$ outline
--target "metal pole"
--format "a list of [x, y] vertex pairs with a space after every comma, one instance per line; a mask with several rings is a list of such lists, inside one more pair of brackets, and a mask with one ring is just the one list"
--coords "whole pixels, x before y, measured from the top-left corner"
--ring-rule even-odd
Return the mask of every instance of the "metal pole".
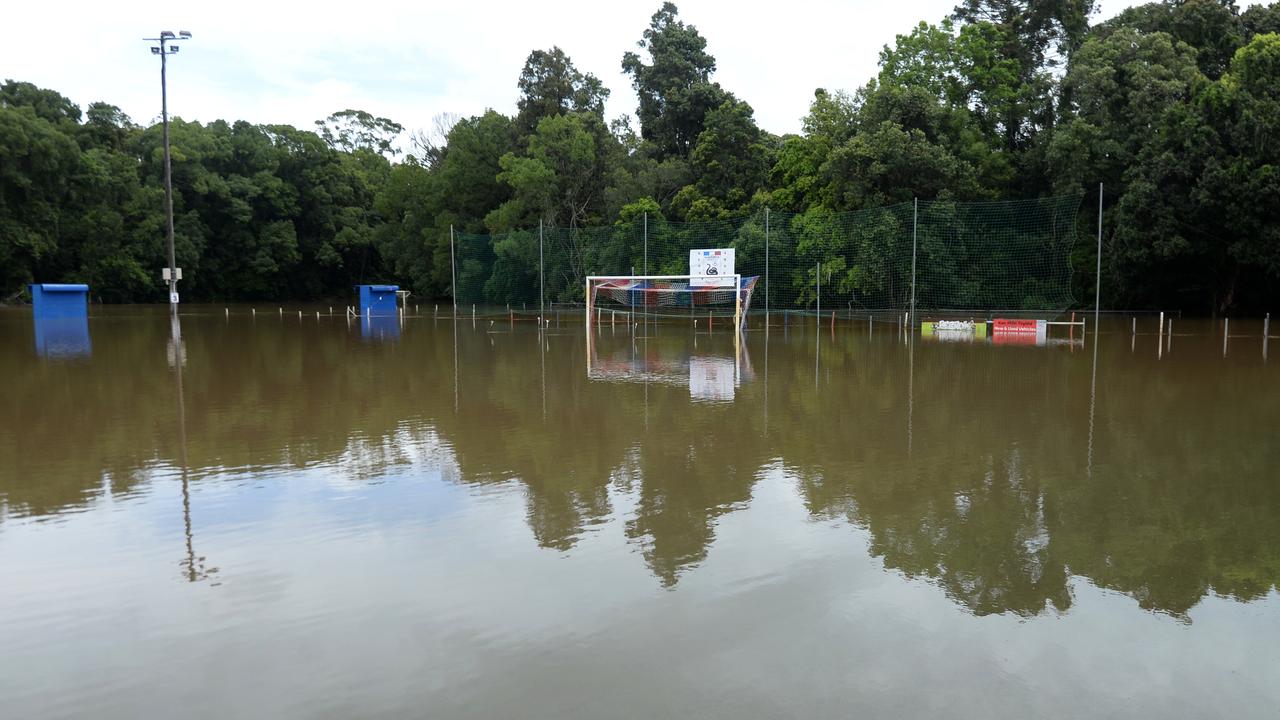
[[[643, 213], [643, 273], [648, 276], [647, 253], [647, 211]], [[641, 295], [644, 300], [644, 313], [643, 317], [646, 327], [645, 335], [647, 338], [647, 328], [648, 300], [647, 295]]]
[[1095, 295], [1095, 335], [1099, 330], [1101, 272], [1102, 242], [1103, 202], [1103, 183], [1099, 182], [1099, 199], [1097, 229], [1097, 249]]
[[915, 315], [916, 293], [917, 241], [918, 219], [918, 198], [913, 198], [913, 239], [912, 262], [911, 301], [910, 302], [910, 318], [914, 321]]
[[816, 266], [815, 274], [816, 278], [816, 309], [817, 319], [815, 328], [820, 326], [821, 307], [820, 300], [821, 274], [821, 263], [819, 262]]
[[544, 273], [544, 238], [543, 221], [540, 217], [539, 224], [539, 274], [540, 292], [539, 315], [539, 326], [541, 329], [541, 324], [545, 311], [545, 303], [544, 299], [545, 295], [544, 286], [545, 286]]
[[1267, 355], [1269, 339], [1269, 333], [1270, 313], [1268, 312], [1265, 317], [1263, 335], [1264, 333], [1262, 351], [1264, 362], [1267, 360]]
[[766, 283], [765, 292], [765, 301], [766, 317], [765, 324], [767, 333], [769, 320], [770, 298], [770, 268], [769, 264], [770, 260], [770, 211], [768, 207], [765, 208], [765, 279]]
[[1162, 310], [1159, 316], [1159, 323], [1157, 343], [1157, 355], [1158, 359], [1162, 357], [1164, 345], [1164, 312]]
[[171, 312], [176, 312], [176, 264], [172, 192], [170, 141], [169, 121], [167, 111], [167, 56], [166, 39], [162, 34], [160, 41], [162, 96], [163, 150], [165, 202], [167, 230], [167, 243], [169, 274], [169, 300]]
[[[741, 312], [741, 275], [735, 275], [735, 345], [740, 346], [741, 340], [742, 319]], [[735, 362], [739, 362], [740, 347], [736, 347], [735, 350]], [[737, 367], [735, 367], [735, 374], [737, 371]]]
[[451, 292], [453, 303], [453, 314], [456, 321], [457, 316], [457, 294], [456, 271], [455, 251], [454, 230], [452, 223], [450, 226], [450, 246], [451, 268]]

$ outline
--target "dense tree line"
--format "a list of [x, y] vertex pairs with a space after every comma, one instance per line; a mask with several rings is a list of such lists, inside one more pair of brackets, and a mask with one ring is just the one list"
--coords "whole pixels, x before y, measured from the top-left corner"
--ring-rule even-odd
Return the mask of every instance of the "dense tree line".
[[[1104, 289], [1110, 305], [1177, 307], [1202, 312], [1263, 308], [1280, 279], [1280, 5], [1239, 7], [1230, 0], [1180, 0], [1138, 6], [1091, 27], [1092, 0], [964, 0], [946, 20], [918, 25], [882, 50], [879, 74], [853, 93], [817, 89], [799, 135], [775, 136], [757, 126], [752, 107], [714, 80], [716, 62], [704, 37], [666, 2], [621, 61], [639, 99], [635, 120], [604, 117], [608, 89], [558, 48], [532, 51], [518, 77], [517, 113], [437, 118], [433, 132], [416, 132], [402, 154], [399, 124], [355, 109], [333, 114], [310, 131], [282, 125], [172, 122], [177, 250], [186, 300], [311, 299], [342, 296], [358, 281], [395, 280], [428, 297], [450, 294], [449, 228], [492, 237], [471, 278], [490, 300], [514, 297], [537, 253], [535, 228], [627, 228], [642, 216], [655, 223], [730, 219], [769, 207], [811, 226], [834, 213], [879, 207], [916, 198], [969, 201], [1023, 198], [1107, 188]], [[88, 281], [103, 301], [152, 301], [162, 296], [158, 268], [164, 263], [160, 126], [140, 127], [106, 102], [81, 107], [53, 91], [10, 80], [0, 87], [0, 300], [16, 298], [32, 279]], [[632, 252], [602, 244], [600, 231], [574, 235], [565, 262], [570, 274], [600, 255]], [[1094, 251], [1087, 232], [1075, 254], [1078, 266], [1091, 265]], [[1077, 273], [1079, 290], [1092, 290], [1092, 273]], [[848, 258], [842, 270], [852, 278], [866, 272]]]

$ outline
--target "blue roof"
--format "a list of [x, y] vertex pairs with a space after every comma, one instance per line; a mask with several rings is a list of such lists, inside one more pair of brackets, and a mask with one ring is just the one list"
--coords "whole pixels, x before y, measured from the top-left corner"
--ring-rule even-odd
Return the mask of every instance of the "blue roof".
[[88, 292], [89, 288], [88, 284], [69, 284], [47, 283], [37, 283], [32, 287], [40, 287], [43, 292]]

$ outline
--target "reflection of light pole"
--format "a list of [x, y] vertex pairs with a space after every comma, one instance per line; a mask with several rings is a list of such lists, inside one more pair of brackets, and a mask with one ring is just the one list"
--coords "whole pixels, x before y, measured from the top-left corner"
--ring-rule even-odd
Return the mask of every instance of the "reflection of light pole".
[[180, 31], [177, 36], [171, 31], [161, 31], [159, 38], [145, 38], [145, 40], [160, 43], [151, 47], [152, 54], [159, 55], [162, 63], [161, 70], [164, 176], [167, 229], [168, 273], [169, 300], [171, 311], [176, 312], [177, 294], [176, 290], [177, 276], [174, 242], [174, 230], [169, 133], [169, 124], [167, 110], [166, 61], [168, 55], [175, 54], [181, 49], [176, 44], [168, 45], [178, 39], [187, 40], [191, 38], [190, 31]]
[[180, 563], [187, 581], [194, 582], [208, 580], [217, 572], [219, 568], [206, 568], [205, 556], [196, 556], [194, 550], [194, 537], [192, 525], [185, 419], [185, 397], [183, 381], [183, 367], [185, 360], [185, 351], [181, 337], [180, 318], [174, 313], [171, 317], [171, 337], [170, 342], [173, 352], [173, 362], [177, 404], [176, 409], [177, 413], [179, 437], [179, 456], [186, 556]]

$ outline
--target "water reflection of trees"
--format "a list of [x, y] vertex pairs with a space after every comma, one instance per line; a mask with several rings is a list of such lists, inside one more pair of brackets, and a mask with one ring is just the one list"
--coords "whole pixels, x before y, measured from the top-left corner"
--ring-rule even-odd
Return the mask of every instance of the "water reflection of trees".
[[[1270, 591], [1280, 578], [1280, 489], [1266, 479], [1280, 457], [1268, 431], [1280, 426], [1280, 410], [1250, 397], [1262, 385], [1261, 368], [1239, 367], [1211, 383], [1199, 382], [1202, 365], [1151, 367], [1129, 358], [1100, 372], [1093, 473], [1084, 472], [1090, 363], [1064, 351], [1008, 350], [996, 352], [962, 346], [918, 348], [909, 366], [905, 347], [884, 337], [868, 343], [840, 334], [823, 342], [816, 381], [811, 341], [770, 343], [766, 434], [763, 346], [757, 333], [750, 338], [758, 378], [741, 386], [733, 404], [690, 404], [687, 389], [675, 385], [595, 382], [585, 376], [580, 338], [552, 335], [539, 353], [535, 332], [502, 334], [464, 323], [459, 334], [456, 410], [452, 329], [444, 322], [438, 335], [420, 320], [393, 343], [371, 343], [309, 323], [285, 323], [272, 332], [254, 332], [244, 320], [185, 322], [188, 363], [185, 377], [188, 460], [195, 478], [228, 468], [234, 474], [323, 463], [364, 478], [413, 461], [398, 449], [406, 438], [437, 436], [450, 447], [462, 482], [477, 485], [518, 484], [526, 500], [528, 526], [539, 546], [571, 553], [584, 534], [613, 516], [616, 492], [631, 497], [624, 531], [662, 585], [671, 586], [713, 551], [718, 518], [748, 505], [763, 470], [779, 460], [814, 518], [844, 520], [868, 531], [871, 552], [893, 571], [930, 580], [971, 612], [1033, 614], [1070, 608], [1073, 575], [1130, 595], [1147, 608], [1181, 615], [1208, 593], [1249, 601]], [[14, 514], [51, 515], [89, 503], [107, 482], [113, 494], [129, 493], [178, 452], [164, 351], [166, 325], [132, 322], [124, 332], [95, 332], [95, 356], [88, 363], [36, 363], [11, 348], [0, 351], [0, 371], [28, 379], [5, 390], [12, 418], [35, 418], [0, 446], [0, 497]], [[68, 436], [77, 438], [76, 453], [42, 454], [36, 448], [66, 448]], [[914, 411], [907, 411], [908, 367]]]

